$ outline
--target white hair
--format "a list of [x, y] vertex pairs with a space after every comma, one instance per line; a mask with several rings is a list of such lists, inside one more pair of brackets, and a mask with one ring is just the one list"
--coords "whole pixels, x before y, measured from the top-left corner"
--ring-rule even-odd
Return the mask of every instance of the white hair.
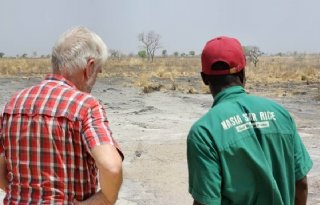
[[103, 65], [106, 62], [108, 54], [107, 51], [107, 47], [101, 38], [95, 33], [85, 27], [79, 26], [71, 29], [62, 34], [58, 40], [55, 44], [52, 49], [52, 56], [51, 60], [52, 66], [53, 71], [64, 71], [70, 73], [78, 69], [84, 69], [89, 59], [95, 59], [96, 63], [95, 70], [99, 66]]

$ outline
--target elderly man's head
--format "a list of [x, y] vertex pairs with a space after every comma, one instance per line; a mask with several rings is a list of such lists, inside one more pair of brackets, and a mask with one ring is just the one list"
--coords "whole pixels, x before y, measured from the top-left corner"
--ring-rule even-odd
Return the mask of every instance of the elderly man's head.
[[97, 74], [101, 71], [102, 67], [106, 61], [107, 57], [107, 48], [105, 44], [101, 38], [96, 34], [88, 29], [84, 27], [74, 27], [61, 35], [61, 36], [55, 44], [52, 50], [52, 57], [51, 61], [52, 65], [53, 73], [62, 75], [66, 78], [74, 83], [79, 90], [86, 92], [90, 92], [96, 80]]

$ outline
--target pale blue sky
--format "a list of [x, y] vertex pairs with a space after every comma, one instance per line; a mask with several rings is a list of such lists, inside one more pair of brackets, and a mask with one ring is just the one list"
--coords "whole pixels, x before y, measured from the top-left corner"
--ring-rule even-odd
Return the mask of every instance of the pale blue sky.
[[61, 33], [70, 27], [77, 25], [86, 26], [100, 35], [106, 43], [108, 48], [117, 49], [124, 53], [136, 53], [140, 49], [137, 37], [138, 33], [153, 30], [161, 35], [162, 49], [167, 49], [169, 54], [176, 52], [187, 52], [194, 50], [199, 55], [206, 41], [220, 35], [226, 35], [238, 38], [243, 45], [256, 45], [265, 53], [274, 53], [291, 51], [306, 52], [320, 52], [320, 0], [314, 0], [232, 0], [113, 0], [56, 0], [52, 1], [40, 0], [0, 0], [0, 51], [11, 56], [26, 53], [31, 56], [35, 50], [38, 55], [49, 54], [53, 44]]

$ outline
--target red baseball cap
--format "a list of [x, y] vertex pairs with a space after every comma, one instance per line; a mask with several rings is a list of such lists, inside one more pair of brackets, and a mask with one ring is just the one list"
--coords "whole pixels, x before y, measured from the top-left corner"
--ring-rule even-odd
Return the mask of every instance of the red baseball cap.
[[[242, 46], [238, 40], [234, 38], [224, 36], [220, 36], [211, 40], [207, 42], [204, 48], [201, 56], [202, 68], [202, 73], [209, 75], [222, 75], [231, 74], [239, 72], [245, 68], [246, 62], [245, 56], [243, 52]], [[223, 70], [213, 70], [212, 65], [219, 61], [227, 63], [231, 69]]]

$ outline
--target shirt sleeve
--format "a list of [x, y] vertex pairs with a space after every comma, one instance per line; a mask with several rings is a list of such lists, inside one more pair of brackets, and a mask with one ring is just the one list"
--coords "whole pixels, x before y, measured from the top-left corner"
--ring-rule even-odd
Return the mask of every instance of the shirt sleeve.
[[110, 144], [116, 147], [118, 151], [122, 158], [124, 158], [123, 154], [117, 142], [113, 139], [112, 134], [112, 132], [109, 127], [109, 123], [106, 116], [106, 112], [104, 108], [100, 103], [96, 102], [96, 104], [90, 108], [88, 109], [87, 114], [84, 120], [83, 127], [83, 132], [85, 141], [89, 149], [90, 150], [94, 148], [96, 146], [104, 144]]
[[187, 143], [187, 154], [189, 177], [189, 192], [196, 201], [203, 204], [212, 204], [212, 205], [221, 203], [221, 178], [218, 154], [216, 150], [211, 147], [209, 143], [206, 143], [201, 140], [201, 136], [192, 130], [191, 130], [188, 136]]
[[295, 170], [295, 177], [296, 181], [301, 179], [304, 177], [305, 177], [312, 167], [313, 164], [311, 159], [305, 147], [297, 130], [295, 122], [292, 119], [293, 124], [294, 140], [294, 150]]

